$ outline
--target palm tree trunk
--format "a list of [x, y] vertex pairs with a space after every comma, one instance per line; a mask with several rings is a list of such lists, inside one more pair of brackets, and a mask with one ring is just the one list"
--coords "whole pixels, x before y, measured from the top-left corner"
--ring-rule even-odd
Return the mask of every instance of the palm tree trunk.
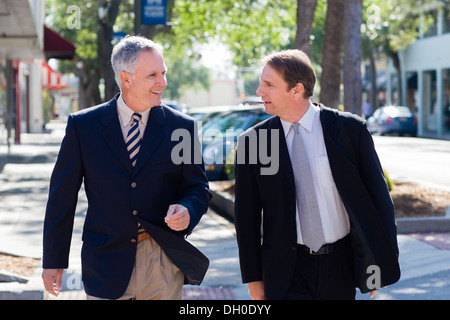
[[343, 71], [344, 93], [344, 106], [345, 110], [356, 114], [361, 114], [362, 87], [361, 78], [361, 33], [360, 31], [362, 19], [362, 0], [345, 0], [344, 17], [344, 26], [345, 30], [344, 37], [344, 56]]
[[314, 14], [317, 1], [315, 0], [297, 0], [297, 29], [295, 41], [295, 48], [301, 50], [309, 56], [309, 45], [310, 37], [312, 29], [312, 24], [314, 20]]
[[321, 90], [320, 93], [320, 102], [329, 107], [338, 108], [340, 100], [341, 68], [341, 59], [343, 35], [343, 31], [344, 17], [342, 13], [344, 10], [344, 0], [329, 0], [328, 5], [325, 24], [325, 31], [323, 44], [322, 61], [322, 71], [320, 81]]

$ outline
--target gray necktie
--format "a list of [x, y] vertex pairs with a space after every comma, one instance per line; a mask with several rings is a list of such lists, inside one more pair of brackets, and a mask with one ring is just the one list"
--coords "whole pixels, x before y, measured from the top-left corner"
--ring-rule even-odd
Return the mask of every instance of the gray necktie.
[[291, 161], [294, 174], [298, 211], [302, 236], [304, 242], [308, 247], [314, 251], [317, 251], [325, 242], [319, 210], [314, 187], [313, 180], [309, 164], [304, 145], [299, 132], [299, 123], [295, 123], [291, 125], [294, 132], [291, 151]]

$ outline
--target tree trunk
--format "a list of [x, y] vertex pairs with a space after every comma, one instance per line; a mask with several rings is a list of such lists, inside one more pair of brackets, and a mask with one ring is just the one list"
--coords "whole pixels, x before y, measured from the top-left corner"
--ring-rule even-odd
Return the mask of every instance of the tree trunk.
[[362, 86], [361, 79], [361, 31], [360, 31], [362, 20], [362, 0], [345, 0], [344, 17], [344, 25], [345, 29], [344, 36], [344, 56], [343, 71], [344, 93], [344, 106], [345, 110], [359, 115], [361, 114]]
[[325, 24], [325, 32], [324, 36], [322, 58], [322, 71], [320, 81], [321, 90], [320, 93], [320, 102], [329, 107], [338, 108], [340, 100], [341, 68], [341, 59], [343, 36], [343, 30], [344, 18], [342, 13], [344, 10], [344, 0], [329, 0], [328, 5]]
[[372, 112], [378, 108], [378, 95], [377, 76], [375, 60], [375, 51], [376, 51], [374, 47], [370, 47], [369, 50], [370, 71], [371, 79], [371, 86], [370, 101], [372, 108]]
[[312, 24], [314, 20], [314, 13], [316, 5], [317, 0], [297, 0], [297, 29], [295, 41], [295, 48], [301, 50], [309, 56], [309, 45], [310, 37], [312, 29]]
[[79, 83], [79, 109], [87, 108], [101, 103], [101, 99], [99, 89], [100, 72], [99, 68], [92, 69], [88, 67], [84, 63], [80, 73], [81, 73]]
[[102, 19], [99, 18], [99, 22], [98, 49], [98, 54], [99, 58], [102, 62], [103, 75], [105, 86], [105, 95], [104, 97], [106, 101], [110, 100], [119, 90], [114, 77], [114, 72], [111, 65], [111, 56], [113, 47], [112, 43], [113, 37], [113, 27], [119, 12], [121, 0], [114, 0], [108, 1], [104, 0], [102, 5], [108, 8], [106, 16]]
[[[391, 54], [391, 58], [396, 71], [397, 79], [397, 100], [395, 104], [400, 105], [405, 105], [405, 102], [403, 101], [402, 86], [402, 75], [399, 56], [398, 52], [392, 52]], [[392, 104], [394, 104], [394, 102], [391, 96], [388, 100]]]

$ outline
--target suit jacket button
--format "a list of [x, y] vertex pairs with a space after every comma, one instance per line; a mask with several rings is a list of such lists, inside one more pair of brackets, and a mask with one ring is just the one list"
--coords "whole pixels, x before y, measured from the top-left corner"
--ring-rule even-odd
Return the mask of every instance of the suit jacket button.
[[132, 182], [131, 185], [132, 188], [134, 188], [138, 185], [137, 184], [136, 182]]
[[132, 214], [136, 216], [138, 213], [138, 211], [137, 210], [133, 210]]
[[131, 243], [136, 243], [138, 241], [135, 239], [131, 239], [131, 241], [130, 239]]

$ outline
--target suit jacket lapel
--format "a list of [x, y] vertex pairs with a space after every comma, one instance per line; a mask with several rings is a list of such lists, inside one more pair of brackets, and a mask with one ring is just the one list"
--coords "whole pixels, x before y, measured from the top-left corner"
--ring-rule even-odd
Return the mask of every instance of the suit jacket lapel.
[[157, 106], [152, 108], [150, 112], [148, 122], [145, 131], [135, 167], [133, 172], [133, 176], [137, 175], [138, 173], [149, 159], [161, 142], [165, 134], [162, 129], [166, 122], [166, 120], [163, 108], [161, 106]]
[[[288, 180], [290, 186], [295, 192], [295, 184], [291, 161], [287, 147], [284, 131], [279, 117], [273, 117], [269, 126], [269, 130], [279, 130], [279, 170], [284, 177]], [[268, 141], [272, 141], [269, 138]]]
[[103, 136], [107, 144], [110, 148], [112, 152], [127, 170], [131, 172], [133, 169], [130, 159], [128, 155], [118, 117], [116, 100], [118, 95], [107, 103], [105, 107], [104, 113], [102, 119], [102, 124], [104, 127]]

